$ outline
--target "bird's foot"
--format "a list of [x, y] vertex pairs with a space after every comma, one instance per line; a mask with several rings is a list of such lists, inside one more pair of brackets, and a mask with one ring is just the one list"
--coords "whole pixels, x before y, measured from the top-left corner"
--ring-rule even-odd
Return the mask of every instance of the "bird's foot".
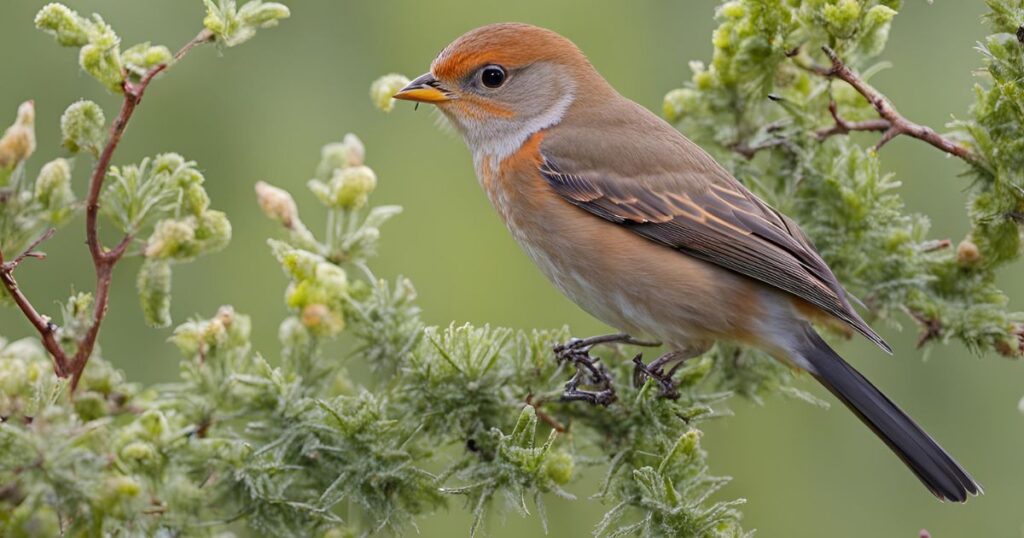
[[[599, 360], [589, 355], [589, 347], [577, 347], [579, 348], [560, 351], [556, 350], [556, 359], [560, 362], [570, 362], [575, 368], [575, 372], [571, 378], [565, 385], [565, 390], [561, 397], [562, 401], [586, 401], [592, 404], [606, 406], [613, 402], [616, 398], [610, 373]], [[597, 390], [590, 390], [580, 389], [581, 385], [592, 387]]]
[[[680, 360], [678, 352], [670, 352], [661, 356], [649, 364], [645, 364], [642, 359], [642, 355], [638, 354], [633, 360], [635, 366], [633, 376], [634, 387], [641, 387], [648, 378], [653, 379], [658, 384], [661, 396], [668, 399], [678, 399], [680, 395], [673, 376], [686, 360]], [[665, 368], [673, 363], [675, 363], [666, 373]]]
[[[570, 362], [575, 368], [575, 372], [565, 386], [565, 390], [561, 398], [564, 401], [586, 401], [592, 404], [606, 406], [616, 399], [610, 372], [600, 363], [600, 359], [592, 357], [589, 352], [595, 345], [602, 344], [624, 343], [641, 346], [658, 346], [658, 343], [637, 340], [626, 334], [612, 334], [582, 339], [574, 338], [563, 344], [556, 345], [553, 349], [557, 363]], [[596, 390], [584, 390], [580, 386], [589, 386]]]

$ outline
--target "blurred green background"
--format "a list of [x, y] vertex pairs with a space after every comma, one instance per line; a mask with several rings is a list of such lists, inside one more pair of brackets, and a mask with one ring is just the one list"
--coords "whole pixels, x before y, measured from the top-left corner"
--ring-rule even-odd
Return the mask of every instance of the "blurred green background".
[[[279, 231], [261, 215], [254, 201], [253, 182], [265, 180], [293, 191], [315, 230], [323, 218], [304, 185], [316, 165], [320, 146], [351, 131], [362, 137], [381, 183], [373, 202], [403, 204], [405, 213], [385, 227], [381, 255], [373, 267], [382, 276], [405, 274], [416, 283], [428, 323], [445, 324], [452, 320], [530, 328], [570, 324], [579, 336], [606, 330], [561, 296], [519, 252], [477, 186], [468, 153], [459, 138], [440, 128], [431, 111], [402, 104], [389, 116], [372, 109], [367, 93], [371, 80], [389, 71], [420, 75], [443, 45], [470, 28], [489, 22], [519, 20], [549, 27], [572, 38], [616, 88], [645, 106], [660, 111], [662, 95], [688, 77], [687, 60], [708, 58], [715, 0], [624, 2], [619, 0], [483, 2], [393, 0], [372, 2], [306, 0], [291, 3], [293, 18], [234, 50], [199, 49], [151, 87], [114, 161], [124, 164], [158, 152], [175, 151], [199, 162], [215, 207], [226, 211], [234, 224], [234, 241], [226, 251], [175, 269], [173, 314], [177, 323], [194, 314], [210, 315], [225, 302], [253, 316], [256, 347], [272, 358], [277, 353], [276, 326], [284, 314], [284, 281], [264, 242]], [[845, 355], [940, 440], [984, 484], [987, 494], [963, 506], [938, 504], [871, 433], [839, 404], [827, 410], [776, 397], [761, 406], [733, 400], [736, 417], [706, 425], [705, 443], [715, 472], [736, 477], [721, 495], [748, 498], [744, 524], [766, 537], [914, 537], [924, 527], [935, 537], [1020, 537], [1024, 520], [1024, 419], [1016, 405], [1024, 391], [1019, 365], [998, 357], [976, 358], [958, 344], [932, 351], [925, 362], [914, 346], [915, 328], [908, 323], [903, 333], [882, 331], [898, 351], [892, 359], [860, 341], [842, 346]], [[937, 2], [910, 0], [896, 20], [886, 58], [896, 66], [872, 79], [909, 118], [937, 127], [966, 110], [979, 57], [972, 47], [987, 31], [979, 17], [986, 11], [982, 0]], [[75, 54], [32, 27], [32, 17], [45, 1], [6, 0], [0, 10], [0, 124], [9, 125], [21, 100], [36, 99], [39, 148], [28, 173], [60, 154], [58, 120], [65, 106], [80, 96], [98, 101], [112, 119], [120, 101], [78, 70]], [[966, 229], [961, 164], [915, 140], [899, 138], [884, 149], [884, 165], [901, 179], [909, 206], [933, 217], [935, 237], [962, 238]], [[164, 342], [169, 332], [145, 328], [134, 290], [135, 259], [119, 266], [109, 316], [101, 335], [102, 353], [138, 382], [171, 380], [177, 373], [177, 352]], [[146, 39], [175, 49], [198, 31], [203, 12], [200, 0], [68, 1], [79, 12], [100, 11], [129, 45]], [[48, 261], [28, 262], [19, 280], [38, 306], [52, 313], [70, 291], [94, 289], [80, 218], [47, 244]], [[554, 536], [587, 536], [606, 508], [588, 498], [598, 477], [587, 477], [576, 486], [577, 503], [552, 499], [548, 508]], [[470, 517], [457, 507], [421, 522], [423, 536], [465, 536]], [[542, 535], [538, 519], [525, 520], [510, 513], [489, 518], [490, 536]], [[0, 310], [0, 335], [15, 337], [33, 334], [18, 311]], [[1024, 308], [1020, 263], [1001, 275], [1017, 309]], [[82, 194], [91, 162], [79, 159], [75, 188]], [[812, 381], [802, 386], [820, 392]]]

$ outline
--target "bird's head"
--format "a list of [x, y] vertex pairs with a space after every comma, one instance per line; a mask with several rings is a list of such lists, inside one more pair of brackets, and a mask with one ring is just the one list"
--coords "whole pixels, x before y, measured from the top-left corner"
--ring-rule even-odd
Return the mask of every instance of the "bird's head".
[[435, 104], [463, 135], [473, 153], [500, 157], [511, 153], [532, 133], [559, 123], [572, 105], [585, 97], [610, 90], [577, 47], [569, 40], [550, 30], [519, 23], [498, 23], [477, 28], [456, 39], [435, 58], [429, 72], [417, 78], [396, 94], [393, 98]]

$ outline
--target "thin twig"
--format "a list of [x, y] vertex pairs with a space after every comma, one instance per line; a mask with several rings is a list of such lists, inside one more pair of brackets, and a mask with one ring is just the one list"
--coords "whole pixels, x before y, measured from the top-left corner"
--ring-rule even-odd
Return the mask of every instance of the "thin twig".
[[48, 317], [39, 313], [20, 289], [14, 277], [14, 271], [23, 260], [28, 257], [38, 257], [34, 250], [40, 244], [52, 236], [54, 231], [51, 227], [10, 262], [5, 262], [2, 251], [0, 251], [0, 280], [7, 291], [39, 334], [45, 348], [53, 358], [55, 374], [65, 378], [68, 374], [69, 361], [67, 355], [56, 339], [56, 325], [52, 323]]
[[[106, 313], [114, 265], [122, 258], [133, 238], [131, 234], [126, 235], [113, 250], [105, 251], [99, 238], [97, 224], [100, 193], [113, 156], [127, 125], [150, 83], [156, 76], [168, 68], [168, 64], [163, 63], [150, 70], [138, 83], [123, 82], [124, 98], [119, 114], [112, 124], [110, 134], [91, 177], [89, 194], [86, 205], [86, 219], [87, 241], [94, 263], [96, 274], [96, 303], [94, 307], [92, 323], [79, 343], [71, 368], [72, 378], [71, 385], [72, 391], [76, 387], [93, 350], [99, 330]], [[204, 28], [199, 34], [183, 46], [174, 56], [176, 62], [196, 46], [213, 40], [215, 35]]]
[[769, 139], [759, 143], [751, 145], [743, 142], [733, 144], [729, 147], [736, 153], [749, 160], [753, 159], [760, 151], [781, 146], [788, 146], [792, 143], [788, 140], [782, 137]]
[[829, 102], [829, 110], [834, 120], [834, 126], [827, 128], [819, 129], [816, 133], [817, 138], [820, 140], [836, 135], [844, 135], [854, 131], [869, 131], [886, 132], [890, 130], [892, 125], [887, 119], [881, 119], [858, 121], [850, 121], [846, 120], [839, 115], [837, 105], [835, 101]]
[[[822, 49], [831, 61], [831, 67], [811, 66], [810, 70], [821, 75], [842, 80], [859, 92], [875, 109], [879, 116], [889, 124], [883, 128], [881, 123], [865, 124], [861, 122], [847, 124], [848, 130], [883, 130], [883, 135], [875, 147], [876, 151], [898, 135], [906, 135], [924, 141], [945, 152], [956, 156], [973, 165], [980, 165], [980, 159], [965, 147], [939, 134], [929, 127], [912, 122], [899, 113], [884, 95], [870, 85], [844, 63], [833, 49], [824, 45]], [[841, 130], [839, 114], [833, 113], [833, 117], [837, 120], [837, 124]], [[853, 129], [848, 127], [852, 125], [859, 127], [872, 127]]]
[[4, 263], [0, 261], [3, 270], [13, 272], [21, 263], [24, 259], [29, 258], [43, 259], [46, 257], [45, 253], [34, 251], [38, 246], [53, 236], [56, 229], [49, 228], [27, 247], [23, 252], [10, 262]]
[[[101, 191], [114, 154], [120, 142], [128, 123], [149, 85], [157, 75], [167, 70], [170, 64], [164, 63], [151, 68], [137, 83], [126, 79], [122, 85], [124, 95], [120, 111], [111, 125], [109, 136], [92, 172], [86, 202], [86, 238], [89, 251], [92, 258], [96, 276], [95, 304], [91, 324], [79, 342], [72, 360], [57, 342], [55, 335], [57, 328], [48, 317], [40, 314], [31, 304], [18, 287], [13, 275], [14, 269], [27, 257], [42, 257], [32, 249], [53, 235], [53, 230], [48, 230], [23, 253], [7, 264], [0, 252], [0, 280], [28, 319], [40, 334], [43, 344], [54, 360], [55, 371], [59, 377], [71, 377], [71, 391], [75, 389], [95, 346], [96, 340], [107, 309], [112, 276], [114, 267], [125, 254], [133, 239], [132, 234], [128, 234], [111, 250], [105, 249], [99, 237], [98, 220]], [[216, 36], [205, 28], [174, 55], [174, 61], [178, 61], [196, 46], [213, 41]]]
[[944, 239], [934, 240], [926, 242], [921, 245], [921, 250], [924, 252], [936, 252], [948, 248], [952, 247], [952, 241], [947, 238]]

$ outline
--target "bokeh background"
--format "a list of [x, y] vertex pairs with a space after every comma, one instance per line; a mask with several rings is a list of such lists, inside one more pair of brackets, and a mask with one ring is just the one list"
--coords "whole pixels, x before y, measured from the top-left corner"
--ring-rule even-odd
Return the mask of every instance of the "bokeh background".
[[[660, 111], [662, 95], [688, 77], [687, 60], [708, 60], [715, 0], [624, 2], [619, 0], [486, 2], [393, 0], [373, 2], [306, 0], [291, 3], [293, 18], [233, 50], [199, 49], [150, 88], [115, 160], [124, 164], [161, 151], [176, 151], [200, 163], [215, 207], [226, 211], [234, 224], [234, 241], [226, 251], [175, 269], [173, 313], [177, 322], [196, 314], [208, 316], [226, 302], [253, 316], [256, 347], [272, 358], [277, 352], [276, 329], [283, 314], [284, 281], [264, 242], [279, 231], [261, 215], [254, 201], [253, 182], [263, 179], [293, 191], [311, 225], [323, 220], [304, 184], [317, 163], [320, 146], [351, 131], [362, 137], [381, 183], [373, 202], [403, 204], [405, 213], [385, 227], [381, 255], [373, 266], [381, 276], [406, 275], [416, 283], [428, 323], [445, 324], [453, 320], [526, 328], [570, 325], [579, 336], [606, 330], [557, 293], [517, 249], [478, 188], [467, 151], [457, 137], [438, 127], [433, 112], [402, 103], [390, 116], [373, 109], [366, 91], [374, 78], [392, 70], [416, 77], [444, 45], [466, 30], [489, 22], [518, 20], [550, 27], [574, 39], [616, 88], [645, 106]], [[735, 417], [706, 425], [705, 443], [715, 472], [736, 477], [721, 495], [747, 498], [745, 525], [766, 537], [914, 537], [924, 527], [936, 537], [1021, 537], [1024, 520], [1024, 418], [1020, 411], [1022, 365], [997, 357], [975, 357], [960, 345], [934, 349], [927, 357], [914, 348], [915, 328], [908, 322], [904, 331], [882, 330], [897, 351], [894, 359], [859, 341], [843, 345], [842, 352], [941, 441], [984, 485], [987, 493], [963, 506], [938, 504], [872, 434], [839, 404], [827, 410], [782, 398], [771, 398], [762, 406], [734, 399]], [[973, 47], [986, 33], [982, 0], [910, 1], [896, 20], [886, 58], [895, 66], [872, 79], [909, 118], [938, 127], [967, 109], [979, 56]], [[112, 119], [120, 101], [78, 70], [76, 55], [31, 26], [42, 0], [6, 0], [0, 10], [0, 123], [8, 125], [20, 101], [35, 98], [40, 145], [29, 172], [60, 153], [58, 122], [64, 107], [80, 97], [96, 100]], [[935, 237], [962, 238], [966, 230], [961, 164], [919, 142], [902, 137], [885, 147], [883, 164], [902, 180], [909, 207], [932, 216]], [[110, 311], [101, 336], [102, 352], [136, 381], [150, 383], [175, 378], [178, 353], [164, 342], [169, 333], [144, 327], [134, 291], [135, 259], [119, 266]], [[200, 0], [68, 1], [80, 13], [101, 12], [129, 45], [146, 39], [176, 49], [199, 30], [203, 10]], [[73, 290], [92, 290], [93, 278], [79, 218], [46, 245], [48, 261], [26, 263], [18, 279], [36, 303], [50, 313]], [[549, 501], [553, 536], [587, 536], [606, 507], [587, 499], [599, 477], [585, 477], [574, 489], [581, 501]], [[421, 522], [422, 536], [458, 536], [467, 533], [470, 516], [455, 503], [452, 510]], [[541, 536], [540, 521], [509, 514], [489, 517], [490, 536]], [[1017, 309], [1024, 309], [1024, 282], [1019, 264], [1004, 271], [1001, 280]], [[15, 337], [33, 334], [19, 312], [0, 309], [0, 335]], [[81, 195], [91, 162], [81, 158], [74, 175]], [[802, 387], [821, 393], [811, 380]]]

